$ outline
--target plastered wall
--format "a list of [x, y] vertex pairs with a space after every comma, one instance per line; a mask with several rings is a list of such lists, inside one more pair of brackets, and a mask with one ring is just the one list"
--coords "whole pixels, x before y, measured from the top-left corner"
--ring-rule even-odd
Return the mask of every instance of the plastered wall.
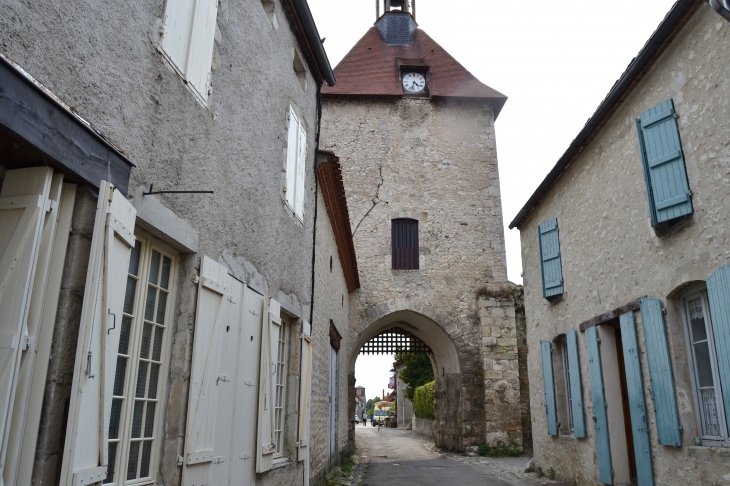
[[[712, 272], [730, 261], [729, 230], [726, 216], [730, 197], [730, 148], [727, 127], [730, 122], [730, 64], [727, 59], [730, 46], [730, 26], [704, 3], [595, 138], [545, 197], [521, 229], [531, 387], [530, 392], [536, 461], [543, 469], [554, 468], [558, 476], [585, 485], [598, 485], [591, 396], [584, 332], [578, 338], [588, 438], [578, 439], [564, 435], [554, 438], [547, 435], [539, 341], [550, 340], [589, 319], [644, 296], [660, 298], [667, 310], [665, 318], [683, 436], [683, 447], [675, 448], [657, 445], [654, 409], [650, 394], [646, 395], [652, 459], [657, 484], [672, 486], [692, 484], [725, 485], [730, 477], [730, 449], [693, 446], [698, 434], [680, 300], [685, 284], [705, 281]], [[694, 208], [691, 220], [668, 235], [658, 236], [651, 227], [634, 120], [643, 111], [670, 98], [674, 100]], [[537, 224], [558, 217], [565, 292], [561, 300], [551, 304], [542, 297]], [[644, 382], [648, 391], [648, 374], [639, 312], [636, 316]]]

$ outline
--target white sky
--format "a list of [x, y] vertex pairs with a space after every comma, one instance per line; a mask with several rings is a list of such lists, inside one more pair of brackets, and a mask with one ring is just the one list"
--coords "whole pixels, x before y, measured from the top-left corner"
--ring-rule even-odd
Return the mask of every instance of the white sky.
[[[563, 153], [630, 62], [635, 57], [671, 7], [675, 0], [612, 0], [608, 2], [588, 2], [584, 0], [567, 0], [548, 2], [523, 2], [506, 0], [417, 0], [417, 23], [426, 32], [481, 81], [509, 97], [496, 123], [496, 130], [507, 255], [508, 278], [522, 284], [519, 231], [506, 229], [508, 225]], [[375, 21], [375, 2], [371, 0], [308, 0], [320, 34], [326, 38], [325, 47], [333, 68]], [[357, 384], [365, 387], [370, 398], [386, 386], [392, 357], [380, 357], [380, 363], [361, 366], [362, 356], [356, 366]]]

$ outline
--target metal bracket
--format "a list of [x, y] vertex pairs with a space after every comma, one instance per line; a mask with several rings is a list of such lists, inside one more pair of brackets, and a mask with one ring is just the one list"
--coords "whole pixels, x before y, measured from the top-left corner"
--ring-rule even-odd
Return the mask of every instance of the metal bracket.
[[116, 315], [110, 311], [112, 310], [110, 309], [108, 309], [108, 315], [114, 316], [113, 317], [113, 326], [107, 330], [108, 335], [112, 329], [113, 331], [116, 327]]
[[214, 191], [210, 190], [173, 190], [153, 191], [153, 183], [150, 186], [149, 192], [143, 192], [142, 195], [144, 196], [148, 195], [163, 194], [214, 194]]

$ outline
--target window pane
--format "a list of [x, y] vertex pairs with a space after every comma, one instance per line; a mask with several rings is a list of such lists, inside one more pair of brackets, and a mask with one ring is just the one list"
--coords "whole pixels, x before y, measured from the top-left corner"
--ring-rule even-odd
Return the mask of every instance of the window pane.
[[142, 423], [143, 419], [144, 401], [135, 401], [131, 435], [132, 438], [141, 438]]
[[141, 463], [140, 472], [140, 477], [149, 477], [149, 468], [151, 452], [152, 441], [144, 441], [143, 446]]
[[700, 387], [714, 387], [714, 383], [711, 364], [709, 347], [707, 341], [699, 344], [694, 345], [696, 365], [698, 382]]
[[120, 333], [120, 337], [119, 348], [118, 352], [121, 354], [128, 354], [128, 348], [131, 329], [132, 322], [131, 318], [125, 316], [122, 319], [122, 323]]
[[143, 332], [140, 349], [140, 357], [143, 359], [149, 359], [150, 349], [150, 343], [152, 335], [152, 331], [153, 325], [145, 323], [144, 325]]
[[115, 467], [116, 459], [117, 443], [112, 441], [109, 445], [109, 463], [107, 471], [107, 475], [103, 483], [105, 484], [113, 482]]
[[151, 364], [150, 377], [148, 392], [148, 398], [153, 399], [157, 399], [157, 390], [159, 370], [159, 364]]
[[720, 434], [720, 427], [717, 406], [714, 389], [706, 389], [701, 391], [700, 395], [701, 399], [701, 409], [703, 426], [704, 426], [704, 435], [719, 436]]
[[701, 300], [699, 298], [690, 301], [687, 303], [690, 319], [692, 334], [692, 342], [703, 341], [707, 339], [707, 335], [705, 322], [704, 311]]
[[109, 439], [117, 439], [119, 436], [119, 424], [121, 411], [122, 399], [113, 399], [112, 403], [110, 419], [109, 434]]
[[139, 368], [136, 387], [135, 397], [140, 398], [144, 398], [145, 389], [147, 373], [148, 362], [139, 362]]
[[144, 438], [148, 438], [153, 436], [154, 429], [154, 425], [156, 402], [147, 402], [147, 410], [145, 420]]
[[127, 474], [127, 479], [129, 480], [137, 478], [137, 469], [139, 454], [139, 448], [140, 442], [132, 442], [130, 446], [129, 458]]
[[152, 321], [154, 316], [155, 299], [157, 291], [155, 287], [149, 286], [148, 288], [145, 305], [145, 309], [144, 318], [148, 321]]
[[155, 330], [155, 338], [152, 355], [152, 359], [155, 361], [160, 361], [161, 357], [162, 340], [164, 331], [164, 329], [158, 326]]
[[113, 396], [124, 396], [124, 385], [126, 370], [127, 358], [122, 357], [118, 357], [117, 361], [113, 391]]
[[169, 290], [169, 280], [171, 265], [171, 259], [168, 257], [164, 257], [163, 260], [162, 274], [160, 286], [164, 289]]
[[160, 258], [161, 256], [159, 252], [153, 250], [150, 266], [149, 282], [154, 284], [158, 283], [159, 270], [160, 262]]
[[135, 245], [131, 252], [128, 273], [138, 276], [138, 270], [140, 258], [142, 243], [138, 240]]
[[137, 281], [132, 276], [128, 276], [125, 296], [124, 303], [123, 312], [127, 314], [133, 314], [134, 302]]
[[164, 324], [164, 320], [166, 312], [166, 302], [168, 294], [160, 290], [159, 294], [156, 322], [159, 324]]

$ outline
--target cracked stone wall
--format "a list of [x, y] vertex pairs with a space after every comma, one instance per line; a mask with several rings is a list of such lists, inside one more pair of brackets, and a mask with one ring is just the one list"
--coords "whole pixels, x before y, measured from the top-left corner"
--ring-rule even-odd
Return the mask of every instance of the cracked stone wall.
[[[697, 407], [694, 399], [681, 297], [695, 285], [698, 291], [710, 274], [730, 261], [728, 207], [730, 200], [730, 149], [727, 128], [730, 124], [730, 63], [730, 26], [704, 2], [690, 20], [562, 178], [549, 191], [521, 230], [530, 374], [534, 451], [537, 464], [545, 470], [552, 466], [559, 477], [583, 485], [599, 485], [588, 364], [584, 332], [578, 336], [587, 438], [579, 439], [563, 434], [553, 438], [547, 434], [544, 391], [539, 344], [540, 340], [552, 340], [585, 321], [644, 296], [659, 298], [666, 308], [665, 322], [682, 432], [682, 447], [658, 446], [654, 405], [651, 397], [640, 313], [635, 313], [647, 411], [651, 456], [656, 485], [681, 486], [690, 484], [723, 485], [730, 481], [730, 447], [696, 446], [694, 440], [699, 435]], [[670, 98], [674, 100], [694, 211], [690, 220], [670, 234], [657, 236], [650, 223], [641, 159], [634, 120], [640, 113]], [[558, 217], [565, 292], [562, 299], [552, 304], [542, 297], [537, 225], [554, 217]], [[603, 368], [604, 377], [616, 377], [610, 369]], [[610, 327], [601, 325], [598, 334], [609, 333]], [[612, 446], [621, 432], [613, 431]], [[601, 343], [602, 354], [609, 350]], [[613, 464], [618, 475], [619, 465]]]
[[[513, 395], [503, 393], [485, 408], [485, 385], [490, 392], [496, 382], [485, 379], [482, 352], [483, 317], [480, 313], [480, 293], [490, 281], [499, 287], [507, 283], [493, 110], [487, 102], [472, 101], [412, 99], [343, 99], [324, 97], [321, 147], [333, 151], [340, 157], [347, 196], [362, 288], [350, 297], [350, 328], [355, 336], [365, 332], [373, 323], [399, 311], [410, 310], [431, 319], [446, 332], [457, 355], [458, 371], [444, 374], [443, 363], [436, 362], [436, 396], [437, 420], [434, 428], [437, 444], [462, 450], [467, 446], [506, 436], [507, 432], [493, 421], [493, 435], [487, 435], [487, 414], [503, 415], [512, 405]], [[391, 270], [391, 220], [395, 218], [411, 218], [419, 221], [419, 270]], [[494, 350], [494, 354], [507, 360], [516, 355], [516, 342]], [[507, 316], [498, 326], [505, 326], [504, 339], [515, 339], [513, 313], [511, 327]], [[515, 379], [506, 383], [510, 391], [516, 391], [519, 402], [519, 385]], [[442, 344], [426, 339], [426, 344], [434, 348]], [[521, 443], [519, 433], [514, 435], [514, 442]], [[403, 325], [418, 326], [413, 321]]]

